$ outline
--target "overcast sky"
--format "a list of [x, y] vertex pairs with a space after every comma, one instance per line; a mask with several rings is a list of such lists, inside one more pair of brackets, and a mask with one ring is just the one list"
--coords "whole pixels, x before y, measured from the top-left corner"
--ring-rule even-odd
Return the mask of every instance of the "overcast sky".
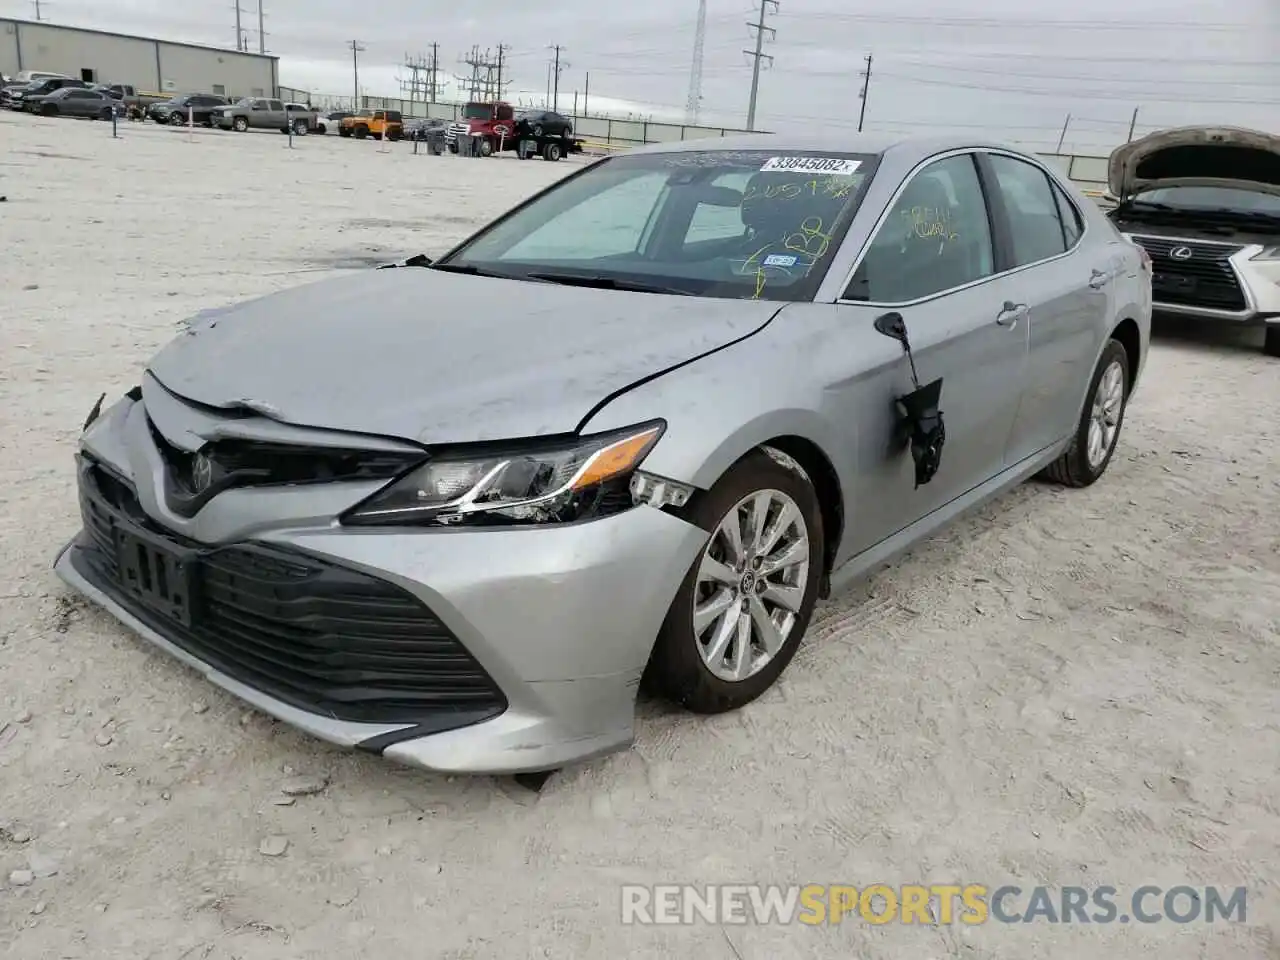
[[[1069, 4], [1021, 0], [784, 0], [766, 19], [776, 33], [764, 49], [775, 58], [762, 74], [756, 128], [780, 131], [817, 124], [856, 129], [865, 55], [873, 54], [866, 129], [883, 131], [984, 129], [1041, 149], [1053, 148], [1069, 113], [1066, 148], [1091, 153], [1125, 140], [1133, 110], [1139, 107], [1138, 132], [1189, 122], [1227, 122], [1280, 131], [1280, 3], [1275, 0], [1073, 0]], [[351, 38], [361, 41], [361, 93], [399, 96], [405, 56], [429, 55], [434, 41], [446, 74], [470, 72], [458, 61], [472, 49], [509, 45], [509, 99], [532, 104], [545, 98], [551, 44], [563, 46], [559, 106], [567, 112], [590, 81], [590, 111], [631, 109], [658, 119], [683, 118], [687, 97], [698, 0], [558, 0], [551, 4], [506, 0], [265, 0], [266, 50], [281, 57], [280, 82], [322, 94], [351, 95]], [[40, 0], [48, 21], [235, 48], [235, 0]], [[709, 0], [701, 117], [704, 123], [745, 126], [750, 83], [752, 0]], [[257, 50], [257, 0], [240, 0], [250, 46]], [[0, 0], [0, 14], [33, 19], [34, 0]]]

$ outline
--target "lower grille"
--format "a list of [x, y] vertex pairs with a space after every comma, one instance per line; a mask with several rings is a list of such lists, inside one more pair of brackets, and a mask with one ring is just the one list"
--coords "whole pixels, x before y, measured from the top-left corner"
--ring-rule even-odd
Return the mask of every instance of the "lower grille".
[[[1228, 258], [1243, 249], [1240, 245], [1208, 244], [1161, 237], [1133, 236], [1133, 240], [1146, 250], [1152, 261], [1154, 299], [1157, 303], [1231, 311], [1241, 311], [1247, 308], [1247, 300]], [[1182, 253], [1180, 257], [1173, 256], [1174, 250]]]
[[[81, 506], [85, 529], [77, 559], [80, 573], [166, 639], [231, 677], [301, 709], [343, 720], [373, 723], [414, 723], [432, 732], [461, 727], [499, 715], [508, 706], [498, 686], [445, 625], [411, 594], [384, 580], [298, 552], [257, 543], [208, 548], [181, 539], [144, 518], [130, 487], [96, 465], [85, 461], [80, 474]], [[184, 619], [168, 614], [129, 590], [120, 557], [121, 540], [133, 530], [190, 558], [190, 611]]]

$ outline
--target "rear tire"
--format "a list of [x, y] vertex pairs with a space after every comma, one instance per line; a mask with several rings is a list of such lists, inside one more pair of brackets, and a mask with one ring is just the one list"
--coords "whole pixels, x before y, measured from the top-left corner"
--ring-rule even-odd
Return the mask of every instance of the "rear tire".
[[106, 108], [99, 112], [97, 119], [109, 122], [112, 118], [112, 109]]
[[59, 114], [59, 110], [57, 106], [51, 104], [47, 104], [42, 107], [41, 112], [43, 116], [50, 117], [55, 117]]
[[[1059, 458], [1043, 470], [1040, 475], [1044, 479], [1071, 487], [1086, 487], [1097, 481], [1107, 469], [1119, 440], [1130, 391], [1131, 379], [1127, 353], [1118, 340], [1111, 339], [1104, 349], [1091, 379], [1088, 393], [1069, 447]], [[1096, 429], [1101, 434], [1102, 446], [1100, 454], [1096, 436], [1091, 437]], [[1119, 375], [1118, 395], [1115, 391], [1114, 378]]]
[[[799, 466], [785, 466], [763, 451], [754, 451], [730, 468], [705, 495], [701, 495], [688, 506], [685, 518], [711, 532], [707, 544], [687, 572], [662, 624], [642, 680], [644, 687], [698, 714], [715, 714], [739, 708], [759, 697], [775, 683], [798, 649], [814, 609], [822, 574], [824, 550], [821, 510], [812, 482]], [[766, 519], [764, 540], [780, 525], [778, 541], [755, 556], [776, 559], [789, 552], [788, 564], [773, 573], [758, 574], [751, 555], [751, 519], [743, 528], [741, 517], [751, 518], [752, 504], [767, 493], [772, 505]], [[747, 643], [741, 640], [745, 625], [759, 622], [756, 617], [764, 617], [782, 637], [770, 655], [753, 630]], [[722, 674], [745, 654], [757, 665], [742, 679], [726, 679]], [[743, 554], [736, 558], [722, 529], [745, 529]], [[707, 578], [707, 569], [720, 569], [725, 579], [714, 585]], [[773, 593], [784, 594], [791, 607], [777, 606]], [[769, 618], [779, 616], [788, 625], [783, 631]]]
[[306, 136], [309, 128], [306, 120], [297, 120], [294, 124], [294, 136]]
[[1266, 355], [1274, 357], [1280, 357], [1280, 324], [1273, 323], [1266, 326], [1265, 330], [1263, 351]]

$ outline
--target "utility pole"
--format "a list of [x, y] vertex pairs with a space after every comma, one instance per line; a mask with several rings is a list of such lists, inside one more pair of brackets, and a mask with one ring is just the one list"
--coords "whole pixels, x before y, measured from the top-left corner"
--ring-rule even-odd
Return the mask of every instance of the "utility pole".
[[863, 73], [863, 83], [860, 95], [861, 103], [857, 132], [862, 132], [865, 119], [869, 87], [871, 77], [873, 56], [869, 53], [864, 59], [867, 67]]
[[353, 93], [352, 110], [355, 111], [359, 109], [359, 90], [358, 67], [358, 55], [366, 49], [358, 40], [353, 39], [347, 43], [353, 54]]
[[262, 0], [258, 0], [259, 43], [259, 54], [265, 54], [265, 40], [264, 17], [263, 5]]
[[695, 37], [686, 108], [686, 122], [692, 125], [698, 125], [702, 91], [707, 11], [707, 0], [700, 0], [696, 24]]
[[589, 70], [586, 74], [586, 79], [583, 100], [583, 116], [589, 116], [589, 99], [590, 79]]
[[497, 99], [502, 99], [503, 91], [503, 78], [504, 56], [508, 46], [500, 43], [497, 49], [496, 75], [497, 73], [496, 83]]
[[1070, 122], [1072, 118], [1070, 113], [1068, 112], [1057, 144], [1056, 153], [1061, 154]]
[[563, 70], [568, 68], [569, 64], [561, 61], [561, 53], [563, 49], [560, 45], [555, 45], [551, 48], [554, 52], [554, 59], [552, 89], [550, 96], [551, 104], [550, 109], [558, 113], [558, 91], [560, 75]]
[[431, 58], [429, 70], [429, 101], [435, 104], [438, 93], [438, 43], [433, 42]]
[[33, 0], [35, 11], [35, 17], [36, 21], [41, 21], [44, 19], [42, 13], [41, 0]]
[[1140, 108], [1136, 106], [1133, 112], [1126, 142], [1132, 142], [1134, 135]]
[[744, 50], [754, 61], [747, 120], [747, 130], [754, 131], [761, 65], [763, 59], [773, 63], [773, 56], [762, 53], [766, 31], [771, 39], [776, 38], [776, 30], [765, 26], [765, 16], [770, 5], [777, 14], [779, 7], [778, 0], [761, 0], [757, 23], [747, 23], [749, 28], [755, 31], [756, 43], [754, 51]]
[[[236, 19], [236, 35], [237, 51], [243, 52], [244, 48], [244, 36], [242, 26], [242, 9], [239, 0], [237, 0], [234, 7]], [[38, 17], [38, 8], [39, 0], [36, 0], [37, 4], [37, 19]]]

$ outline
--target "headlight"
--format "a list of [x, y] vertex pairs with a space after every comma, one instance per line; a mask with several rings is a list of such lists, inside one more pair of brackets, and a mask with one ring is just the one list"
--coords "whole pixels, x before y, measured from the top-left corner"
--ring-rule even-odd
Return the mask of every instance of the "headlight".
[[1274, 246], [1265, 248], [1259, 253], [1252, 257], [1251, 260], [1258, 261], [1273, 261], [1280, 260], [1280, 246]]
[[619, 512], [636, 504], [629, 486], [634, 472], [664, 432], [664, 421], [656, 421], [619, 431], [551, 443], [532, 443], [481, 452], [442, 452], [342, 515], [341, 522], [346, 525], [489, 524], [561, 523]]

